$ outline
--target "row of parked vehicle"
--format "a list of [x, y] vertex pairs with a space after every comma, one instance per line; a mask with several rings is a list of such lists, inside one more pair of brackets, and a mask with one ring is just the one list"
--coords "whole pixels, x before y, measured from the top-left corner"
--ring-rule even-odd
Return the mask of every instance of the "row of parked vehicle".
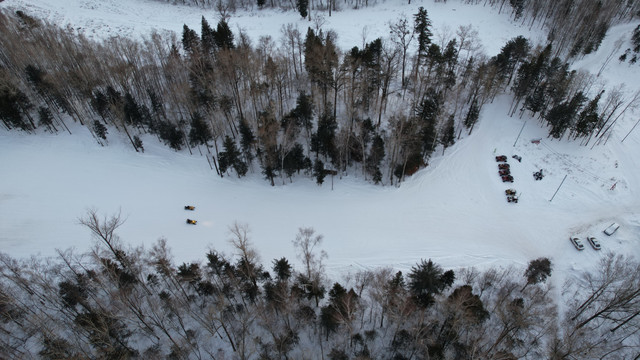
[[[573, 236], [569, 238], [573, 244], [576, 248], [578, 250], [584, 250], [585, 247], [583, 243], [578, 237]], [[594, 237], [590, 236], [591, 237], [587, 237], [587, 242], [591, 245], [594, 250], [600, 250], [601, 248], [600, 242]]]
[[513, 177], [510, 173], [510, 166], [507, 162], [507, 156], [505, 155], [500, 155], [495, 158], [498, 163], [498, 169], [499, 175], [500, 175], [503, 182], [513, 182]]
[[[611, 236], [619, 229], [620, 225], [614, 222], [605, 229], [602, 232], [608, 236]], [[587, 236], [587, 241], [591, 246], [595, 250], [601, 250], [601, 245], [597, 238], [592, 236]], [[570, 236], [570, 240], [577, 250], [584, 250], [585, 247], [583, 243], [579, 238], [575, 236]]]

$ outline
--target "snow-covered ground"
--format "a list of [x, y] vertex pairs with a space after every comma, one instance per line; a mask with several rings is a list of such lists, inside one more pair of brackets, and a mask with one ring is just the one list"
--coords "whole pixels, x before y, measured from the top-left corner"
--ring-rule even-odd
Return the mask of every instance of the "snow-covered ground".
[[[283, 25], [291, 24], [299, 29], [304, 36], [308, 27], [316, 29], [319, 24], [323, 30], [335, 30], [338, 35], [338, 45], [347, 50], [380, 37], [385, 39], [389, 34], [388, 23], [405, 16], [411, 22], [420, 5], [426, 8], [433, 25], [435, 43], [444, 37], [445, 45], [460, 26], [472, 25], [480, 34], [487, 54], [496, 55], [508, 39], [521, 35], [536, 41], [545, 39], [543, 32], [535, 26], [532, 30], [510, 20], [506, 12], [498, 16], [498, 11], [490, 7], [463, 5], [460, 0], [436, 3], [430, 0], [418, 0], [409, 5], [405, 2], [389, 1], [367, 8], [356, 10], [348, 9], [332, 13], [330, 18], [326, 12], [311, 11], [312, 21], [301, 18], [297, 12], [266, 9], [231, 13], [228, 21], [232, 31], [243, 30], [256, 42], [260, 36], [270, 35], [275, 40], [279, 40]], [[173, 5], [167, 1], [152, 0], [5, 0], [0, 7], [21, 10], [50, 22], [75, 29], [94, 39], [104, 39], [112, 36], [143, 37], [154, 31], [172, 31], [181, 36], [185, 24], [199, 33], [203, 15], [213, 27], [220, 19], [219, 12], [212, 8], [201, 9], [195, 6]]]
[[[298, 264], [292, 244], [299, 227], [312, 227], [325, 238], [322, 247], [329, 255], [326, 264], [330, 274], [381, 266], [407, 270], [421, 259], [429, 258], [446, 268], [519, 264], [544, 256], [553, 259], [555, 274], [590, 268], [607, 250], [640, 256], [637, 240], [640, 233], [640, 159], [640, 128], [620, 143], [637, 119], [638, 113], [630, 112], [619, 121], [606, 145], [584, 147], [579, 142], [551, 141], [537, 120], [506, 116], [510, 98], [500, 97], [484, 107], [474, 132], [398, 187], [374, 186], [356, 175], [327, 181], [319, 188], [312, 179], [298, 178], [291, 185], [270, 187], [255, 168], [255, 173], [243, 179], [216, 176], [203, 156], [171, 151], [151, 137], [144, 138], [145, 154], [136, 153], [118, 135], [110, 134], [110, 146], [101, 148], [82, 127], [73, 128], [74, 135], [28, 135], [0, 130], [0, 251], [18, 257], [55, 254], [55, 249], [75, 248], [85, 252], [93, 243], [88, 230], [77, 223], [90, 207], [106, 215], [120, 211], [128, 219], [118, 232], [124, 241], [149, 248], [160, 236], [167, 239], [177, 262], [201, 260], [210, 248], [230, 253], [228, 226], [236, 221], [249, 224], [253, 241], [267, 267], [272, 259], [284, 256]], [[143, 36], [153, 29], [181, 31], [183, 22], [198, 30], [201, 15], [215, 20], [215, 12], [145, 0], [67, 0], [5, 0], [0, 7], [21, 8], [60, 24], [69, 24], [97, 37], [114, 35]], [[446, 26], [454, 33], [457, 26], [473, 23], [489, 56], [497, 53], [505, 41], [521, 33], [534, 38], [529, 31], [488, 7], [463, 5], [455, 0], [437, 4], [426, 0], [409, 6], [385, 3], [366, 10], [336, 12], [322, 28], [336, 29], [344, 47], [362, 44], [362, 27], [367, 26], [367, 41], [388, 34], [386, 23], [404, 13], [409, 19], [419, 6], [426, 6], [437, 33]], [[231, 24], [245, 28], [251, 36], [270, 34], [276, 37], [283, 23], [292, 22], [303, 28], [309, 24], [292, 12], [257, 11], [232, 15]], [[600, 76], [611, 86], [627, 81], [629, 90], [638, 83], [637, 68], [617, 63], [617, 55]], [[596, 73], [620, 36], [628, 33], [625, 26], [612, 29], [600, 51], [576, 63]], [[579, 253], [569, 242], [569, 235], [596, 235], [604, 246], [600, 253], [588, 247]], [[507, 154], [515, 182], [508, 185], [500, 181], [494, 156]], [[507, 203], [503, 191], [513, 186], [521, 195], [519, 204]], [[609, 238], [601, 231], [614, 221], [622, 225], [618, 232]], [[544, 180], [535, 182], [532, 173], [543, 168]], [[197, 227], [185, 224], [187, 216], [198, 220]], [[187, 212], [182, 207], [188, 204], [197, 206], [195, 212]], [[514, 147], [514, 142], [526, 120], [525, 128]], [[522, 163], [510, 158], [515, 154], [522, 156]], [[529, 140], [543, 138], [538, 146]], [[566, 174], [562, 187], [550, 201]]]

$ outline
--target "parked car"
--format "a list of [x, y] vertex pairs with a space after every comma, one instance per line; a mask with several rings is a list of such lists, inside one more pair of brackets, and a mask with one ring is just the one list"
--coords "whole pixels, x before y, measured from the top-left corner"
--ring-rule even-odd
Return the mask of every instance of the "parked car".
[[584, 245], [579, 238], [575, 237], [570, 237], [570, 239], [572, 243], [576, 248], [578, 250], [584, 250]]
[[615, 223], [613, 223], [603, 231], [606, 235], [610, 236], [617, 231], [620, 226], [620, 225], [614, 222]]
[[503, 182], [513, 182], [513, 177], [510, 175], [502, 175], [501, 178]]
[[587, 239], [591, 246], [596, 250], [600, 250], [601, 248], [600, 242], [594, 237], [587, 237]]

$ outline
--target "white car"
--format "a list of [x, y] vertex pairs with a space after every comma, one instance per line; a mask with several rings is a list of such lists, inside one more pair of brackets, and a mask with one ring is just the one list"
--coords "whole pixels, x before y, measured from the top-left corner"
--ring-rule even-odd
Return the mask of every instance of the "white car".
[[576, 248], [578, 250], [584, 250], [584, 245], [580, 239], [576, 237], [570, 237], [570, 239], [572, 243]]
[[596, 250], [600, 250], [601, 248], [600, 242], [594, 237], [587, 237], [587, 239], [591, 246]]
[[613, 223], [603, 231], [606, 235], [610, 236], [617, 231], [620, 226], [620, 225], [614, 222], [615, 223]]

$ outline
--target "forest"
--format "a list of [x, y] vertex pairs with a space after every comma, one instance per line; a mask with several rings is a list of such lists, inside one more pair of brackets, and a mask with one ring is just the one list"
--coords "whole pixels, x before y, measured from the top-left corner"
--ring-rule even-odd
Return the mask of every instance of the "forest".
[[[116, 37], [103, 41], [88, 40], [82, 33], [48, 24], [21, 11], [0, 13], [0, 118], [5, 128], [23, 131], [71, 132], [69, 122], [83, 124], [101, 145], [108, 145], [110, 135], [124, 134], [135, 151], [144, 151], [143, 135], [153, 135], [172, 149], [205, 155], [209, 165], [219, 176], [259, 173], [272, 184], [285, 184], [298, 176], [311, 176], [321, 185], [326, 176], [356, 173], [377, 184], [394, 185], [427, 165], [434, 152], [445, 149], [472, 132], [484, 104], [505, 93], [513, 97], [509, 116], [533, 115], [547, 128], [550, 138], [580, 141], [584, 146], [606, 140], [615, 121], [640, 99], [640, 94], [628, 95], [619, 88], [601, 89], [596, 75], [570, 69], [571, 60], [597, 50], [607, 29], [613, 24], [632, 20], [640, 10], [637, 3], [576, 1], [485, 2], [483, 6], [495, 6], [524, 24], [544, 27], [549, 33], [547, 45], [533, 44], [521, 35], [508, 41], [497, 55], [490, 57], [478, 51], [479, 40], [472, 26], [460, 26], [449, 39], [435, 39], [427, 9], [421, 6], [411, 18], [400, 18], [388, 24], [390, 35], [347, 50], [335, 47], [336, 33], [315, 22], [305, 32], [291, 25], [281, 27], [281, 42], [268, 35], [254, 41], [241, 31], [232, 32], [227, 21], [233, 13], [228, 3], [186, 2], [194, 6], [215, 6], [221, 19], [213, 26], [202, 16], [200, 32], [185, 25], [181, 35], [152, 33], [142, 41]], [[306, 5], [323, 10], [329, 5], [321, 2]], [[634, 53], [630, 48], [617, 59], [623, 61]], [[342, 6], [375, 6], [367, 3]], [[260, 6], [290, 6], [273, 3]]]
[[107, 217], [92, 209], [77, 221], [94, 235], [95, 242], [91, 252], [60, 251], [56, 258], [18, 260], [0, 254], [0, 347], [4, 358], [81, 359], [399, 359], [627, 359], [640, 357], [637, 314], [640, 310], [640, 263], [627, 256], [606, 254], [593, 271], [570, 277], [562, 286], [563, 304], [556, 302], [558, 290], [547, 281], [553, 274], [553, 265], [548, 258], [533, 259], [526, 267], [446, 270], [430, 260], [421, 260], [405, 274], [385, 267], [346, 273], [341, 283], [327, 277], [324, 264], [327, 255], [322, 249], [323, 236], [311, 228], [300, 228], [292, 241], [300, 268], [296, 270], [284, 256], [263, 264], [251, 238], [249, 224], [235, 223], [229, 226], [229, 240], [235, 250], [229, 256], [210, 249], [203, 261], [174, 264], [165, 239], [160, 239], [148, 250], [127, 245], [116, 233], [125, 220], [119, 213]]

